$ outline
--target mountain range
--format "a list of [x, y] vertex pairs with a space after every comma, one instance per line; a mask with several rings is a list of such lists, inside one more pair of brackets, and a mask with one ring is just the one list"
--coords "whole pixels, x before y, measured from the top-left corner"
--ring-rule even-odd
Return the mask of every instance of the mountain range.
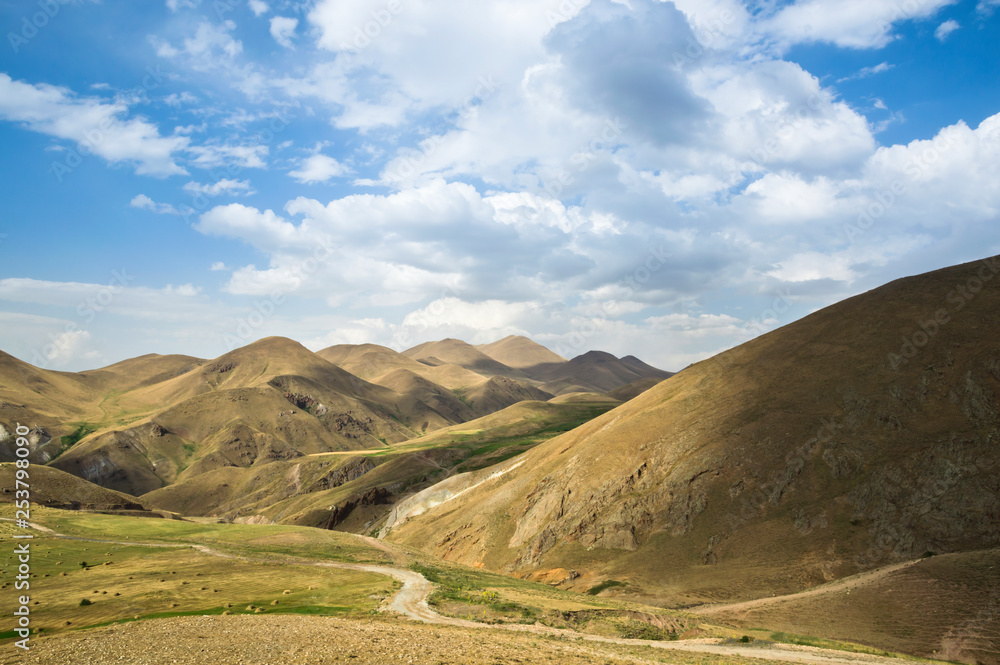
[[291, 524], [364, 533], [446, 560], [557, 586], [705, 616], [717, 622], [848, 640], [930, 657], [994, 664], [1000, 637], [1000, 430], [1000, 256], [902, 279], [835, 304], [672, 375], [637, 360], [592, 350], [568, 361], [523, 336], [475, 346], [451, 338], [400, 352], [372, 344], [334, 346], [314, 353], [288, 338], [267, 338], [212, 360], [152, 354], [81, 374], [46, 371], [0, 353], [0, 456], [13, 460], [13, 427], [25, 423], [48, 505], [138, 514], [213, 516], [226, 521]]
[[[0, 359], [0, 458], [14, 460], [14, 428], [18, 422], [30, 426], [31, 461], [61, 470], [107, 489], [147, 498], [154, 505], [187, 514], [274, 517], [274, 505], [296, 497], [298, 509], [280, 509], [281, 519], [313, 526], [338, 526], [356, 507], [378, 504], [387, 512], [395, 494], [425, 481], [427, 459], [443, 454], [456, 464], [466, 460], [462, 453], [434, 451], [395, 459], [399, 444], [520, 405], [536, 404], [531, 421], [548, 428], [555, 422], [578, 422], [581, 412], [594, 413], [594, 401], [582, 407], [572, 389], [628, 388], [631, 384], [665, 379], [670, 373], [603, 353], [595, 363], [590, 354], [568, 361], [526, 338], [513, 336], [479, 348], [454, 339], [424, 344], [401, 353], [376, 345], [338, 345], [314, 353], [288, 338], [266, 338], [210, 361], [187, 356], [148, 355], [89, 372], [67, 373], [42, 370], [2, 353]], [[388, 460], [393, 463], [346, 490], [348, 494], [319, 510], [330, 499], [329, 492], [365, 475]], [[524, 407], [492, 419], [490, 427], [503, 429], [526, 418]], [[598, 411], [609, 409], [619, 401], [600, 395]], [[552, 388], [550, 376], [563, 377], [561, 388]], [[562, 397], [562, 403], [546, 405], [556, 397], [551, 388]], [[382, 476], [394, 469], [391, 482]], [[370, 451], [393, 453], [376, 457]]]

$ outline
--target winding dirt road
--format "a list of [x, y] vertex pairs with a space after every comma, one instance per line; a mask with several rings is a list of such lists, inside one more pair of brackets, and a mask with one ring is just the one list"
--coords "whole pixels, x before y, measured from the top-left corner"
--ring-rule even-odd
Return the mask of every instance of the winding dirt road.
[[[900, 665], [898, 659], [794, 645], [776, 644], [723, 644], [719, 639], [703, 639], [668, 641], [655, 641], [606, 637], [540, 625], [506, 624], [489, 625], [442, 615], [434, 611], [427, 602], [435, 586], [421, 574], [411, 570], [387, 565], [308, 561], [286, 563], [285, 565], [313, 566], [374, 573], [388, 576], [401, 582], [402, 588], [392, 597], [383, 602], [383, 611], [390, 611], [423, 623], [454, 626], [471, 629], [527, 632], [542, 635], [568, 637], [585, 641], [657, 648], [668, 650], [753, 658], [816, 665]], [[144, 543], [85, 538], [61, 534], [39, 524], [30, 523], [31, 527], [54, 537], [116, 545], [159, 547], [189, 547], [205, 555], [254, 562], [256, 559], [225, 553], [200, 544], [186, 543]], [[381, 541], [377, 541], [382, 549], [392, 556], [397, 564], [403, 560], [403, 555]], [[713, 609], [734, 605], [696, 608], [692, 611], [708, 614]], [[777, 602], [788, 597], [747, 601], [753, 603]], [[831, 591], [829, 584], [822, 591], [814, 590], [805, 594]], [[374, 539], [358, 536], [368, 544]], [[905, 567], [913, 562], [893, 567]], [[883, 575], [893, 571], [883, 569]]]
[[834, 593], [865, 585], [882, 580], [887, 576], [898, 571], [920, 563], [924, 559], [917, 559], [887, 566], [857, 574], [831, 582], [800, 592], [779, 596], [775, 596], [734, 603], [710, 604], [689, 608], [685, 611], [697, 614], [708, 615], [725, 612], [742, 611], [754, 609], [784, 602]]

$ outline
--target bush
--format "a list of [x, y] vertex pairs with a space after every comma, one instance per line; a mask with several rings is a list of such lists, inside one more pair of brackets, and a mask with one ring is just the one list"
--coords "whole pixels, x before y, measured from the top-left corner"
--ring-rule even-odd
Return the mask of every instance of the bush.
[[744, 635], [739, 639], [740, 644], [741, 643], [749, 643], [754, 641], [754, 638], [750, 636]]
[[80, 601], [79, 606], [87, 606], [92, 605], [92, 602], [88, 599], [85, 598]]

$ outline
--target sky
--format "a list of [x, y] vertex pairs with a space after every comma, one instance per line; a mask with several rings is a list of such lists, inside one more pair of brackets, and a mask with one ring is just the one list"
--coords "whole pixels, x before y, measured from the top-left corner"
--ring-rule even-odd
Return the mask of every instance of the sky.
[[522, 333], [568, 358], [595, 348], [675, 371], [838, 301], [896, 279], [1000, 253], [1000, 0], [621, 0], [248, 0], [97, 1], [93, 0], [0, 0], [0, 349], [39, 367], [77, 372], [152, 352], [213, 358], [263, 337], [282, 334], [315, 350], [341, 343], [378, 343], [398, 350], [450, 336], [479, 344]]

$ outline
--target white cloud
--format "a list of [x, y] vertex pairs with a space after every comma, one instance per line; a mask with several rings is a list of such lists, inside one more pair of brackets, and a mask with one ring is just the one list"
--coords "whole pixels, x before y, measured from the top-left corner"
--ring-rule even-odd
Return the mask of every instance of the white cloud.
[[223, 178], [211, 184], [203, 184], [193, 181], [186, 183], [183, 187], [184, 190], [195, 194], [202, 194], [209, 197], [215, 197], [222, 194], [237, 195], [249, 195], [255, 193], [249, 181]]
[[992, 15], [997, 7], [1000, 7], [1000, 0], [979, 0], [976, 7], [977, 13], [982, 16], [987, 17]]
[[883, 61], [875, 66], [865, 67], [859, 70], [854, 74], [838, 79], [837, 82], [840, 83], [852, 80], [863, 79], [891, 70], [895, 66]]
[[235, 166], [241, 168], [265, 168], [264, 158], [269, 154], [269, 146], [260, 144], [237, 145], [211, 143], [198, 146], [190, 146], [186, 151], [193, 155], [192, 165], [202, 168], [212, 168], [222, 166]]
[[184, 137], [162, 137], [156, 126], [143, 119], [135, 118], [127, 119], [128, 106], [121, 102], [108, 103], [100, 99], [77, 96], [65, 88], [42, 84], [35, 85], [11, 79], [8, 75], [0, 73], [0, 118], [22, 124], [33, 131], [73, 142], [82, 153], [91, 152], [112, 163], [132, 163], [139, 174], [162, 176], [187, 173], [175, 160], [175, 155], [187, 148], [189, 141]]
[[151, 198], [143, 194], [139, 194], [130, 201], [130, 207], [141, 209], [149, 210], [158, 214], [179, 214], [177, 210], [170, 204], [154, 202]]
[[960, 24], [956, 21], [951, 19], [940, 24], [935, 31], [935, 38], [942, 42], [946, 41], [951, 34], [960, 28]]
[[210, 267], [210, 271], [225, 271], [229, 270], [229, 269], [224, 262], [214, 262]]
[[231, 34], [236, 28], [234, 21], [228, 20], [218, 24], [203, 22], [198, 25], [193, 36], [183, 40], [179, 47], [156, 38], [152, 40], [157, 49], [157, 55], [164, 58], [176, 58], [181, 55], [187, 56], [189, 63], [194, 69], [202, 71], [228, 66], [243, 50], [242, 42], [234, 38]]
[[800, 177], [784, 173], [780, 174], [770, 173], [746, 187], [741, 198], [747, 205], [748, 212], [752, 212], [754, 218], [765, 224], [802, 224], [828, 218], [839, 210], [836, 185], [827, 179], [822, 177], [809, 182]]
[[303, 160], [298, 170], [289, 172], [289, 175], [301, 183], [308, 184], [323, 182], [348, 173], [348, 169], [332, 157], [322, 154], [315, 154]]
[[270, 18], [270, 34], [279, 45], [289, 49], [294, 48], [291, 40], [294, 36], [298, 23], [298, 19], [288, 17], [277, 16]]
[[194, 0], [166, 0], [166, 5], [172, 12], [176, 12], [181, 8], [195, 8], [198, 3]]
[[189, 322], [196, 321], [212, 310], [211, 305], [201, 293], [199, 288], [189, 284], [174, 286], [169, 285], [160, 289], [131, 285], [134, 278], [127, 270], [114, 271], [106, 284], [74, 282], [58, 282], [25, 278], [8, 278], [0, 280], [0, 301], [31, 303], [36, 305], [63, 308], [73, 317], [83, 317], [82, 322], [100, 319], [105, 312], [153, 321], [168, 321]]
[[269, 11], [269, 7], [267, 3], [261, 0], [249, 0], [249, 6], [251, 10], [256, 17], [259, 17]]
[[901, 21], [926, 19], [933, 16], [943, 7], [953, 4], [958, 0], [928, 0], [924, 2], [901, 3], [896, 0], [801, 0], [784, 6], [762, 24], [762, 29], [767, 36], [775, 39], [782, 48], [799, 43], [824, 42], [847, 48], [864, 49], [884, 47], [894, 39], [893, 27]]
[[297, 240], [302, 234], [295, 226], [277, 215], [271, 210], [262, 211], [236, 203], [227, 205], [216, 207], [203, 214], [194, 227], [202, 233], [246, 240], [257, 247], [276, 249], [295, 245]]
[[77, 363], [95, 364], [100, 357], [99, 353], [89, 347], [92, 341], [90, 332], [85, 330], [76, 330], [61, 333], [50, 344], [45, 346], [46, 353], [45, 358], [48, 362], [48, 367], [55, 368], [60, 368]]

